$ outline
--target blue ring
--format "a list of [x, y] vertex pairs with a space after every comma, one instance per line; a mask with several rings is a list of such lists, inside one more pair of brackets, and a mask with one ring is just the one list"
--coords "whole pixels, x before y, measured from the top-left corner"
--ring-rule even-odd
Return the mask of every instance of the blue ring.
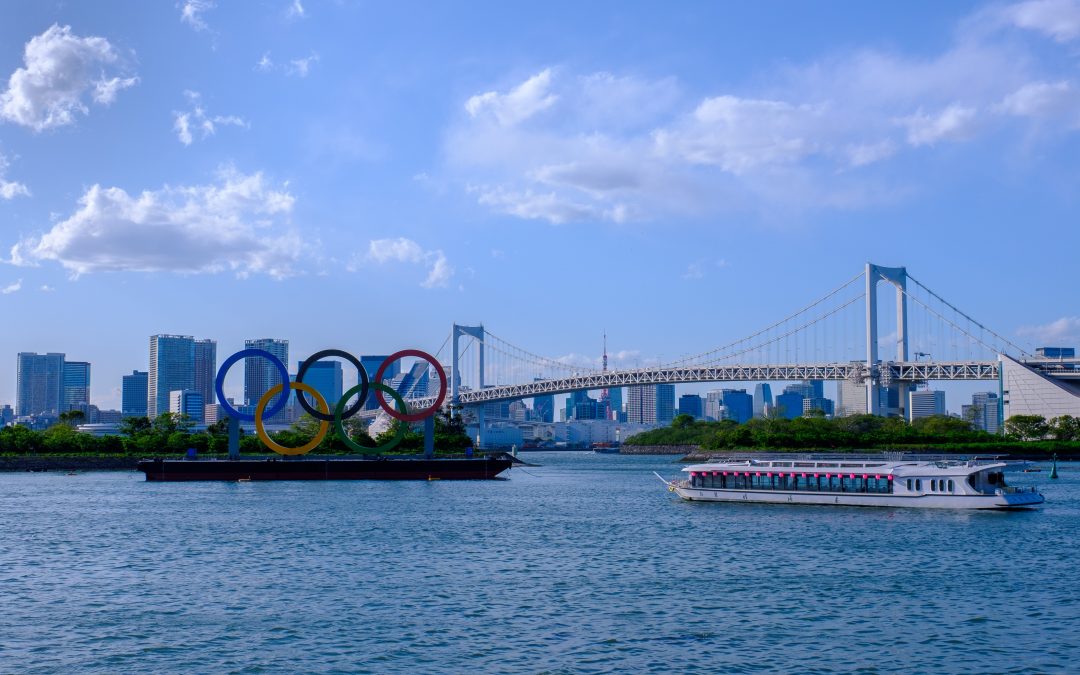
[[223, 390], [224, 379], [230, 367], [242, 358], [255, 357], [263, 357], [270, 361], [278, 370], [282, 380], [283, 390], [277, 403], [264, 412], [264, 417], [272, 417], [282, 410], [287, 403], [290, 381], [286, 366], [272, 354], [264, 350], [249, 348], [237, 352], [226, 359], [219, 369], [215, 381], [215, 390], [220, 405], [225, 409], [229, 416], [240, 420], [251, 421], [255, 420], [254, 414], [245, 414], [241, 413], [231, 406], [226, 399]]

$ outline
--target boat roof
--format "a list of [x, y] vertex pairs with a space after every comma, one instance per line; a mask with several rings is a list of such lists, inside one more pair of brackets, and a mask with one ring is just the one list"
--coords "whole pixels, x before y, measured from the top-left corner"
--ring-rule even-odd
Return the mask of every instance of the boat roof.
[[691, 465], [684, 468], [683, 472], [716, 471], [727, 471], [752, 472], [769, 471], [800, 473], [811, 471], [818, 472], [884, 474], [929, 476], [940, 475], [965, 475], [993, 468], [1006, 467], [1006, 462], [978, 460], [956, 461], [899, 461], [877, 460], [808, 460], [804, 459], [776, 460], [752, 460], [725, 460]]

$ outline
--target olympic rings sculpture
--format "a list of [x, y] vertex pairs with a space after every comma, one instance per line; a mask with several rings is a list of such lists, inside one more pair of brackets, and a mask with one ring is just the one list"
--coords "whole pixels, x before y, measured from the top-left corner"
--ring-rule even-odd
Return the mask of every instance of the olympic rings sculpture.
[[[420, 350], [406, 349], [391, 354], [380, 365], [372, 383], [361, 363], [354, 355], [342, 350], [328, 349], [317, 352], [301, 363], [295, 381], [290, 382], [286, 364], [266, 350], [247, 348], [234, 353], [223, 362], [216, 375], [215, 390], [219, 403], [231, 418], [255, 422], [257, 436], [266, 447], [279, 454], [292, 456], [306, 454], [318, 446], [329, 432], [332, 425], [336, 437], [351, 450], [364, 453], [380, 453], [396, 447], [404, 437], [407, 429], [402, 425], [393, 439], [376, 447], [361, 446], [350, 438], [344, 428], [343, 422], [361, 411], [369, 394], [373, 391], [380, 408], [394, 419], [407, 423], [419, 421], [434, 416], [444, 402], [448, 387], [446, 372], [433, 356]], [[278, 372], [282, 382], [270, 388], [259, 400], [253, 414], [243, 413], [234, 408], [224, 395], [224, 380], [230, 368], [241, 359], [262, 358], [268, 360]], [[405, 401], [397, 391], [381, 382], [390, 364], [407, 357], [414, 357], [428, 362], [434, 369], [440, 380], [439, 392], [433, 404], [427, 408], [410, 413]], [[296, 400], [306, 412], [319, 422], [318, 432], [307, 444], [294, 448], [286, 447], [271, 439], [264, 427], [264, 416], [274, 416], [285, 407], [291, 388], [310, 395], [315, 403], [315, 408], [299, 393]], [[312, 363], [331, 357], [338, 357], [347, 361], [357, 369], [359, 383], [344, 393], [333, 409], [315, 388], [302, 382]], [[397, 411], [385, 401], [384, 395], [389, 396], [397, 406]], [[354, 395], [357, 401], [346, 409], [346, 405]], [[270, 400], [279, 395], [277, 402], [270, 406]]]

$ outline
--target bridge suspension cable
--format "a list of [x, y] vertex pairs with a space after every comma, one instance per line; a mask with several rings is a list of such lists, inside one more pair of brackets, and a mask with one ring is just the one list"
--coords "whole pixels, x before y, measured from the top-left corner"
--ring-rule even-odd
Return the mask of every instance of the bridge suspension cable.
[[[865, 271], [859, 273], [843, 284], [822, 297], [792, 314], [748, 336], [711, 350], [665, 363], [663, 367], [671, 367], [697, 361], [736, 347], [779, 327], [804, 314], [838, 294], [851, 285], [864, 277]], [[800, 328], [763, 343], [762, 346], [774, 343], [778, 340], [800, 330]], [[704, 363], [712, 363], [729, 357], [717, 357]], [[843, 307], [850, 305], [852, 301], [848, 301]], [[815, 321], [805, 325], [813, 325]], [[832, 315], [834, 311], [824, 316]], [[739, 354], [746, 352], [742, 350]]]
[[[902, 290], [903, 294], [909, 299], [913, 301], [924, 309], [974, 341], [993, 352], [997, 353], [1000, 345], [989, 344], [980, 337], [976, 336], [934, 309], [917, 297], [906, 290]], [[946, 301], [922, 284], [908, 275], [908, 278], [915, 282], [919, 287], [981, 329], [993, 335], [1007, 344], [1017, 349], [1023, 354], [1030, 356], [1026, 351], [976, 321]], [[940, 343], [944, 343], [943, 337]]]
[[[599, 371], [598, 367], [572, 364], [538, 355], [523, 349], [493, 334], [485, 328], [483, 333], [494, 342], [487, 342], [485, 346], [517, 359], [539, 366], [560, 371]], [[502, 349], [497, 345], [503, 345]]]

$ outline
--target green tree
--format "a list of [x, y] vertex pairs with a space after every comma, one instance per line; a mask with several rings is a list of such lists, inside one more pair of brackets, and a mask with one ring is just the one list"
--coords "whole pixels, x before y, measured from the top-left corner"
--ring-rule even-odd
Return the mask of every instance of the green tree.
[[1052, 419], [1049, 423], [1049, 431], [1055, 440], [1064, 441], [1080, 441], [1080, 418], [1074, 417], [1070, 415], [1063, 415]]
[[1005, 424], [1006, 434], [1026, 441], [1043, 439], [1049, 433], [1049, 426], [1043, 416], [1037, 415], [1014, 415], [1006, 420]]
[[121, 422], [120, 427], [120, 433], [126, 436], [132, 437], [136, 435], [150, 430], [152, 425], [148, 417], [144, 416], [137, 417], [133, 416], [124, 418]]
[[84, 412], [80, 410], [69, 410], [59, 414], [59, 424], [64, 425], [70, 428], [73, 428], [85, 422], [86, 416]]

